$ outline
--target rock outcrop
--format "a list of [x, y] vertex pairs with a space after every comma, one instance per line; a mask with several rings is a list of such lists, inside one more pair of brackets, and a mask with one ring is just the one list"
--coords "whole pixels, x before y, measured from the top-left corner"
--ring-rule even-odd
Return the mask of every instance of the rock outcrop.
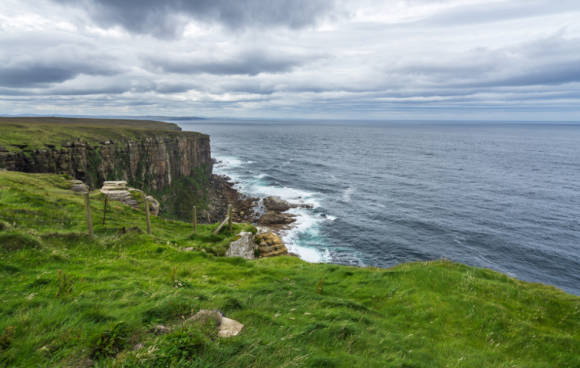
[[240, 238], [230, 243], [228, 250], [226, 252], [226, 257], [241, 257], [247, 259], [255, 259], [258, 252], [258, 245], [255, 243], [253, 234], [249, 232], [242, 232], [237, 236]]
[[261, 225], [287, 225], [295, 222], [294, 215], [284, 213], [280, 213], [272, 211], [268, 211], [259, 219], [258, 223]]
[[99, 190], [110, 200], [115, 200], [130, 206], [136, 209], [143, 209], [145, 199], [147, 199], [149, 204], [149, 208], [151, 215], [156, 216], [159, 214], [160, 204], [153, 196], [147, 195], [141, 190], [127, 186], [127, 181], [105, 181], [102, 188]]
[[282, 241], [279, 236], [271, 232], [261, 233], [256, 235], [255, 240], [258, 245], [259, 257], [268, 257], [284, 255], [288, 255], [288, 250]]
[[198, 214], [198, 221], [211, 222], [215, 222], [222, 221], [226, 216], [227, 208], [227, 204], [232, 204], [233, 208], [233, 222], [256, 222], [257, 219], [254, 208], [260, 199], [247, 196], [237, 191], [228, 177], [213, 174], [211, 178], [208, 191], [208, 209]]
[[263, 199], [263, 204], [269, 211], [282, 212], [286, 211], [293, 207], [290, 203], [276, 196], [270, 196]]
[[251, 260], [260, 257], [270, 257], [284, 255], [288, 255], [288, 249], [282, 241], [279, 236], [272, 232], [268, 231], [255, 235], [249, 232], [241, 232], [236, 240], [230, 243], [230, 244], [225, 256], [232, 257], [240, 257]]

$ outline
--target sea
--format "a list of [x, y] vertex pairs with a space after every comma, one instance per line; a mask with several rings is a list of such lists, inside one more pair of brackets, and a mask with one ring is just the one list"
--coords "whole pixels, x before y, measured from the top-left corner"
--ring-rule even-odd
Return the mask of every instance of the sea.
[[430, 122], [299, 121], [238, 120], [217, 119], [209, 120], [175, 121], [185, 130], [210, 134], [215, 173], [230, 176], [239, 191], [256, 197], [277, 196], [295, 204], [309, 204], [313, 208], [295, 208], [290, 211], [298, 216], [295, 226], [282, 234], [290, 251], [307, 261], [363, 266], [389, 267], [405, 262], [444, 259], [496, 270], [522, 280], [553, 285], [567, 292], [580, 295], [580, 124], [566, 123]]

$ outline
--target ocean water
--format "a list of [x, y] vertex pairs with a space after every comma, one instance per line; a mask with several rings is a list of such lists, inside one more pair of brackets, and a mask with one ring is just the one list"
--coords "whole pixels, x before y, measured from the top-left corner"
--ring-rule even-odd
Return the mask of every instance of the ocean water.
[[178, 122], [184, 130], [198, 131], [211, 135], [212, 154], [219, 162], [215, 167], [215, 172], [231, 176], [240, 191], [259, 197], [277, 195], [291, 202], [312, 204], [313, 209], [292, 209], [299, 216], [295, 228], [285, 233], [283, 239], [291, 250], [307, 261], [387, 267], [403, 262], [445, 258], [471, 265], [490, 268], [524, 280], [551, 284], [575, 294], [580, 294], [580, 125], [552, 124], [369, 123], [343, 122], [339, 124], [308, 122], [286, 122], [212, 121]]

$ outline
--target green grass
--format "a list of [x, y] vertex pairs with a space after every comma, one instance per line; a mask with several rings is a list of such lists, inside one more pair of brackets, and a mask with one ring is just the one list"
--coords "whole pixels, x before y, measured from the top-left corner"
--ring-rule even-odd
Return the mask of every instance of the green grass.
[[190, 132], [180, 132], [180, 128], [176, 124], [144, 120], [100, 119], [83, 119], [38, 117], [14, 118], [0, 117], [0, 146], [9, 151], [29, 151], [37, 149], [44, 149], [48, 147], [61, 148], [66, 144], [80, 139], [90, 144], [99, 144], [108, 140], [118, 141], [143, 137], [153, 137], [162, 131], [166, 134], [199, 134]]
[[[59, 176], [0, 172], [0, 269], [0, 366], [32, 367], [36, 366], [95, 367], [548, 367], [580, 367], [580, 299], [549, 286], [519, 281], [496, 272], [444, 261], [403, 264], [390, 269], [360, 268], [323, 264], [310, 264], [293, 257], [277, 257], [253, 261], [219, 256], [239, 229], [253, 230], [250, 225], [237, 225], [233, 232], [214, 236], [210, 234], [215, 225], [200, 226], [200, 232], [195, 236], [189, 223], [154, 218], [152, 235], [119, 232], [120, 227], [144, 227], [143, 213], [115, 203], [104, 227], [99, 220], [103, 202], [97, 193], [91, 194], [96, 236], [93, 240], [85, 235], [83, 199], [68, 191], [66, 181]], [[217, 338], [215, 326], [188, 323], [184, 320], [200, 309], [217, 309], [246, 325], [240, 336], [228, 339]], [[152, 329], [159, 323], [173, 328], [169, 334], [155, 335]], [[184, 247], [193, 247], [200, 251], [186, 252]]]

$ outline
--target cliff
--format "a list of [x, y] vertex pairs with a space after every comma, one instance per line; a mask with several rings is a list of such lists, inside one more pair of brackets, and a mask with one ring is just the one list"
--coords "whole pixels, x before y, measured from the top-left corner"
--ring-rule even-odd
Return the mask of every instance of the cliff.
[[184, 132], [175, 124], [150, 121], [90, 119], [37, 118], [0, 118], [0, 167], [13, 171], [44, 173], [65, 173], [88, 184], [92, 188], [100, 187], [105, 180], [125, 180], [131, 185], [154, 195], [162, 201], [162, 214], [183, 219], [190, 219], [192, 205], [197, 205], [203, 210], [207, 207], [212, 178], [212, 165], [209, 135], [192, 132]]

